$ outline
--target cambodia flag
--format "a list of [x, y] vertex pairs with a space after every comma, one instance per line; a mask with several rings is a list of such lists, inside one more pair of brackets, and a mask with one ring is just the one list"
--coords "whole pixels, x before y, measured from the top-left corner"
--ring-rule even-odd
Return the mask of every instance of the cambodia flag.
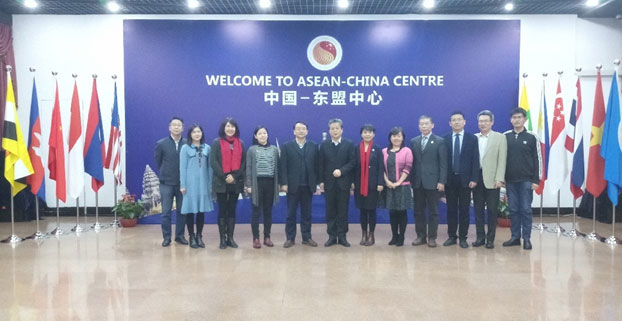
[[92, 178], [92, 189], [96, 192], [104, 185], [103, 162], [105, 154], [105, 147], [99, 102], [97, 90], [96, 80], [94, 77], [93, 82], [92, 93], [85, 136], [84, 149], [84, 164], [85, 172], [89, 174]]
[[105, 168], [113, 170], [116, 185], [120, 185], [122, 182], [122, 175], [120, 163], [121, 159], [121, 140], [120, 121], [118, 109], [117, 96], [117, 87], [115, 81], [114, 90], [114, 99], [110, 132], [108, 144], [108, 148], [105, 163]]
[[27, 184], [31, 186], [31, 192], [45, 202], [45, 185], [44, 181], [45, 173], [41, 155], [41, 139], [42, 135], [41, 130], [41, 123], [39, 115], [38, 99], [35, 80], [33, 77], [33, 85], [31, 105], [30, 115], [29, 136], [28, 152], [34, 171], [34, 173], [26, 178]]

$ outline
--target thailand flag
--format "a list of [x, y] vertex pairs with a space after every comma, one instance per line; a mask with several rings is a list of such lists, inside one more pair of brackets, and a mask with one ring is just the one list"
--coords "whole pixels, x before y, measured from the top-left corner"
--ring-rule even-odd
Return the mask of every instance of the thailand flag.
[[581, 88], [580, 79], [578, 76], [576, 84], [576, 96], [573, 100], [569, 123], [569, 127], [567, 131], [567, 135], [565, 147], [569, 152], [574, 154], [571, 161], [571, 181], [570, 188], [574, 198], [577, 199], [584, 194], [585, 182], [585, 165], [583, 141], [583, 126], [582, 107]]

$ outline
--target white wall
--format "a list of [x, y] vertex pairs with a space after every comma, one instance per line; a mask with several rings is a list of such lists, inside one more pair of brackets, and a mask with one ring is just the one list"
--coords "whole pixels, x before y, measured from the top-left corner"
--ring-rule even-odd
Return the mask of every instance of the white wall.
[[[573, 15], [493, 16], [427, 15], [380, 16], [273, 16], [265, 15], [243, 16], [209, 16], [187, 15], [148, 16], [106, 15], [61, 16], [42, 15], [13, 15], [13, 31], [19, 89], [19, 117], [26, 137], [33, 76], [27, 69], [35, 66], [43, 135], [42, 145], [46, 147], [54, 95], [54, 79], [50, 73], [57, 70], [64, 129], [67, 136], [69, 127], [69, 111], [73, 84], [72, 73], [77, 73], [84, 120], [89, 106], [92, 82], [91, 74], [98, 74], [98, 89], [105, 136], [107, 140], [110, 125], [113, 91], [112, 73], [118, 75], [119, 106], [123, 134], [125, 121], [123, 62], [123, 19], [245, 19], [268, 20], [382, 20], [417, 19], [521, 19], [520, 74], [528, 73], [527, 84], [532, 116], [537, 119], [543, 72], [549, 73], [546, 83], [547, 105], [553, 105], [558, 70], [563, 70], [562, 85], [565, 108], [569, 114], [576, 79], [573, 73], [576, 66], [583, 66], [583, 102], [585, 121], [591, 125], [595, 82], [595, 64], [603, 63], [603, 84], [605, 100], [609, 92], [614, 58], [622, 57], [622, 21], [613, 19], [580, 19]], [[112, 172], [105, 170], [105, 185], [100, 191], [99, 206], [113, 206]], [[53, 180], [46, 183], [47, 199], [53, 203], [55, 193]], [[562, 195], [562, 206], [572, 207], [572, 198], [566, 187]], [[544, 205], [548, 207], [556, 207], [556, 198], [545, 196]], [[88, 186], [86, 198], [89, 207], [94, 205], [94, 195]], [[44, 165], [47, 160], [47, 148], [43, 148]], [[496, 123], [507, 122], [501, 114]], [[67, 206], [74, 206], [75, 200], [68, 200]], [[540, 201], [536, 196], [533, 205], [538, 206]], [[589, 128], [585, 128], [585, 135], [589, 138]], [[125, 189], [120, 187], [119, 194]]]

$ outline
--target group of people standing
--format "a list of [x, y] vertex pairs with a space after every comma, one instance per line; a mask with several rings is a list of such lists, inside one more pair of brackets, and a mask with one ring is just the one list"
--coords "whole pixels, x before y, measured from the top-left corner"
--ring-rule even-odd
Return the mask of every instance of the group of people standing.
[[[518, 107], [511, 112], [512, 129], [503, 134], [492, 130], [494, 115], [486, 109], [477, 114], [479, 134], [465, 133], [466, 118], [461, 111], [452, 112], [449, 123], [453, 131], [443, 137], [433, 134], [434, 122], [430, 116], [420, 116], [418, 126], [421, 133], [407, 144], [404, 129], [395, 126], [389, 133], [387, 147], [381, 148], [375, 141], [375, 128], [370, 124], [363, 125], [360, 131], [361, 141], [358, 145], [343, 137], [343, 122], [339, 119], [331, 119], [328, 124], [330, 137], [319, 145], [307, 139], [308, 125], [300, 121], [293, 124], [294, 138], [279, 149], [269, 143], [267, 127], [259, 126], [254, 130], [252, 146], [246, 150], [235, 118], [226, 118], [219, 127], [219, 136], [209, 145], [205, 143], [203, 128], [197, 124], [190, 126], [186, 139], [182, 137], [183, 121], [175, 116], [169, 123], [170, 136], [159, 140], [155, 149], [156, 163], [160, 171], [160, 190], [162, 201], [162, 247], [171, 244], [171, 204], [176, 198], [177, 218], [175, 241], [193, 248], [205, 247], [202, 235], [205, 213], [213, 210], [213, 194], [218, 204], [218, 225], [221, 249], [238, 247], [234, 239], [237, 201], [241, 192], [249, 193], [252, 203], [252, 222], [253, 248], [262, 248], [258, 221], [263, 217], [263, 245], [273, 247], [271, 239], [272, 208], [279, 200], [279, 191], [287, 194], [286, 240], [284, 248], [295, 246], [297, 213], [300, 207], [302, 244], [314, 247], [318, 245], [311, 236], [311, 207], [313, 194], [324, 193], [328, 240], [323, 245], [327, 247], [337, 244], [348, 247], [348, 209], [351, 192], [359, 209], [362, 234], [360, 246], [375, 245], [376, 208], [383, 207], [389, 209], [392, 237], [388, 245], [403, 246], [408, 219], [407, 210], [414, 209], [416, 237], [412, 246], [426, 245], [436, 247], [438, 224], [438, 204], [443, 192], [447, 201], [448, 238], [442, 245], [468, 248], [467, 237], [470, 221], [469, 209], [472, 197], [475, 209], [476, 239], [472, 246], [494, 248], [497, 211], [501, 187], [506, 187], [510, 208], [512, 237], [503, 246], [521, 245], [521, 237], [524, 249], [531, 249], [530, 235], [532, 218], [531, 201], [540, 177], [540, 152], [537, 137], [525, 129], [526, 112]], [[188, 230], [189, 240], [184, 239], [184, 223]]]

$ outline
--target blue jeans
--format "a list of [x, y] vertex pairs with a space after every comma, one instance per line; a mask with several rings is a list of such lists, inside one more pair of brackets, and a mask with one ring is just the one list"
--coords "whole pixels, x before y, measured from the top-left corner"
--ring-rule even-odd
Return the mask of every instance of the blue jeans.
[[171, 240], [171, 212], [174, 197], [176, 201], [176, 214], [175, 239], [180, 238], [184, 236], [184, 232], [185, 220], [183, 215], [181, 215], [182, 196], [179, 185], [172, 185], [160, 184], [160, 190], [162, 210], [161, 219], [161, 227], [164, 240]]
[[524, 240], [530, 240], [532, 225], [532, 211], [531, 206], [533, 198], [533, 191], [531, 188], [532, 183], [528, 181], [508, 183], [506, 185], [509, 207], [511, 223], [511, 239], [521, 239], [521, 235]]

